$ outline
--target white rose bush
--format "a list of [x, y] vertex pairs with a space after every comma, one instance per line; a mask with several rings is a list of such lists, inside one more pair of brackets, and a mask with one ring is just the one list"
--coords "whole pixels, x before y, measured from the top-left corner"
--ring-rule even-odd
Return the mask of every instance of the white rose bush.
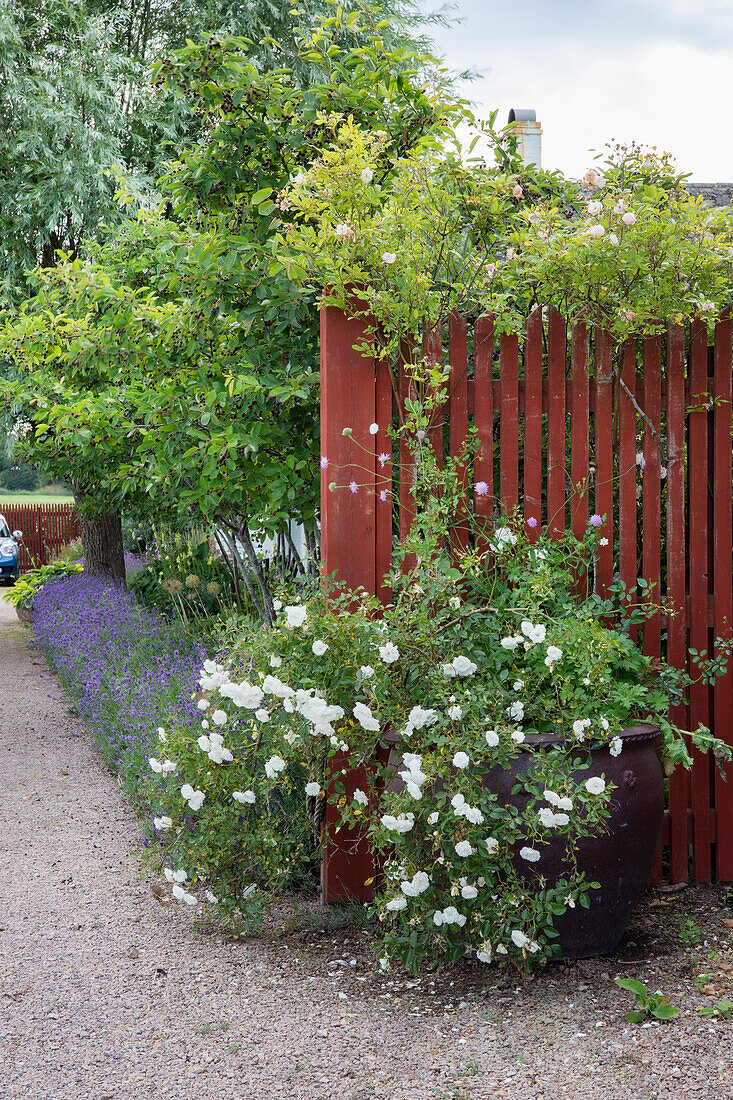
[[[416, 970], [423, 958], [454, 960], [468, 952], [481, 962], [504, 961], [524, 969], [553, 953], [554, 920], [569, 907], [586, 906], [593, 885], [577, 870], [576, 840], [603, 830], [613, 789], [590, 750], [622, 751], [621, 730], [644, 720], [660, 726], [666, 759], [690, 765], [682, 734], [668, 723], [667, 712], [689, 683], [683, 674], [643, 655], [623, 628], [654, 609], [623, 611], [624, 603], [577, 596], [577, 577], [591, 568], [598, 535], [597, 517], [590, 516], [584, 541], [568, 533], [553, 542], [512, 515], [501, 520], [493, 554], [480, 557], [471, 549], [450, 553], [448, 496], [457, 482], [454, 462], [438, 470], [429, 445], [418, 444], [417, 483], [421, 509], [390, 577], [392, 604], [327, 583], [307, 601], [281, 605], [274, 625], [245, 638], [225, 662], [205, 662], [196, 709], [203, 729], [165, 730], [168, 775], [151, 768], [150, 791], [166, 860], [166, 875], [186, 874], [177, 894], [189, 906], [208, 898], [220, 911], [255, 916], [270, 896], [290, 886], [315, 888], [327, 802], [331, 842], [358, 832], [369, 837], [377, 857], [375, 912], [382, 932], [380, 950]], [[545, 846], [559, 839], [566, 849], [566, 874], [550, 880], [542, 873]], [[491, 776], [522, 760], [511, 801], [496, 796]], [[702, 729], [693, 736], [699, 748], [721, 747]], [[556, 742], [534, 746], [533, 737], [549, 733]]]

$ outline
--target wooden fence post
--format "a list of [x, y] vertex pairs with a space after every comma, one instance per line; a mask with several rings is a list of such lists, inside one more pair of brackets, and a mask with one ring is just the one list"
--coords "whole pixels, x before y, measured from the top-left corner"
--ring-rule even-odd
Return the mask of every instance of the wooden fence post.
[[[377, 574], [378, 544], [381, 550], [387, 523], [391, 547], [391, 493], [383, 502], [378, 497], [375, 437], [369, 430], [378, 420], [375, 362], [354, 349], [365, 338], [366, 320], [347, 317], [341, 309], [327, 306], [321, 309], [321, 542], [322, 572], [353, 588], [363, 587], [373, 596], [381, 579]], [[357, 787], [366, 788], [364, 768], [350, 769], [347, 754], [335, 755], [325, 821], [325, 840], [322, 875], [322, 901], [370, 900], [374, 892], [375, 867], [371, 845], [359, 831], [341, 829], [337, 837], [334, 830], [339, 816], [332, 799], [334, 782], [340, 778], [349, 797]], [[380, 424], [379, 438], [383, 440], [386, 424]], [[384, 418], [385, 402], [382, 398], [379, 410]]]

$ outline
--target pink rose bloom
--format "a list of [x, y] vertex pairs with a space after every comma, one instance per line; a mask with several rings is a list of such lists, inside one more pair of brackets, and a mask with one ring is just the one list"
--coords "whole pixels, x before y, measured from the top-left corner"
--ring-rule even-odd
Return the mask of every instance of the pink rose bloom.
[[512, 189], [512, 193], [513, 197], [517, 198], [521, 198], [523, 194], [523, 188], [519, 184], [515, 184]]
[[621, 219], [624, 224], [628, 226], [633, 226], [636, 222], [636, 216], [633, 212], [630, 211], [623, 213]]

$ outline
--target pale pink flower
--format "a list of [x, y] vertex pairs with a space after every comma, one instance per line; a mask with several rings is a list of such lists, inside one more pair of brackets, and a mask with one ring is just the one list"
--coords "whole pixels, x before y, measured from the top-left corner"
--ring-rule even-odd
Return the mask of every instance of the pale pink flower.
[[329, 464], [329, 460], [327, 456], [322, 455], [320, 459], [320, 469], [324, 469], [328, 468]]
[[512, 189], [512, 196], [518, 199], [522, 197], [523, 193], [523, 188], [517, 182]]
[[387, 462], [390, 458], [389, 453], [383, 452], [378, 455], [378, 459], [382, 468], [384, 467]]
[[477, 496], [484, 496], [488, 494], [489, 486], [485, 481], [480, 481], [475, 484], [475, 492]]
[[381, 502], [386, 502], [387, 498], [387, 491], [385, 490], [381, 490], [379, 494], [379, 498]]
[[592, 514], [589, 519], [589, 524], [592, 526], [599, 526], [603, 523], [602, 517], [598, 514]]
[[629, 227], [635, 225], [637, 219], [635, 213], [628, 211], [623, 213], [621, 219], [624, 224]]
[[601, 223], [599, 223], [590, 227], [586, 231], [586, 235], [587, 235], [593, 238], [602, 238], [605, 234], [605, 226]]
[[531, 515], [526, 521], [527, 526], [533, 529], [537, 527], [538, 522], [536, 518]]
[[353, 228], [346, 223], [339, 223], [334, 231], [337, 238], [342, 240], [348, 238], [352, 238], [355, 236]]
[[605, 185], [605, 176], [600, 172], [594, 169], [589, 169], [585, 174], [582, 181], [589, 187], [600, 189]]

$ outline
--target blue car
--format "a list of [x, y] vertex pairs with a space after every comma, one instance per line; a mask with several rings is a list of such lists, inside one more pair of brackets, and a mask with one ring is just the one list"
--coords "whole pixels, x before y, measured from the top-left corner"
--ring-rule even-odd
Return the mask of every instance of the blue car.
[[0, 580], [7, 585], [14, 585], [19, 573], [19, 543], [23, 534], [19, 531], [11, 532], [4, 515], [0, 514]]

